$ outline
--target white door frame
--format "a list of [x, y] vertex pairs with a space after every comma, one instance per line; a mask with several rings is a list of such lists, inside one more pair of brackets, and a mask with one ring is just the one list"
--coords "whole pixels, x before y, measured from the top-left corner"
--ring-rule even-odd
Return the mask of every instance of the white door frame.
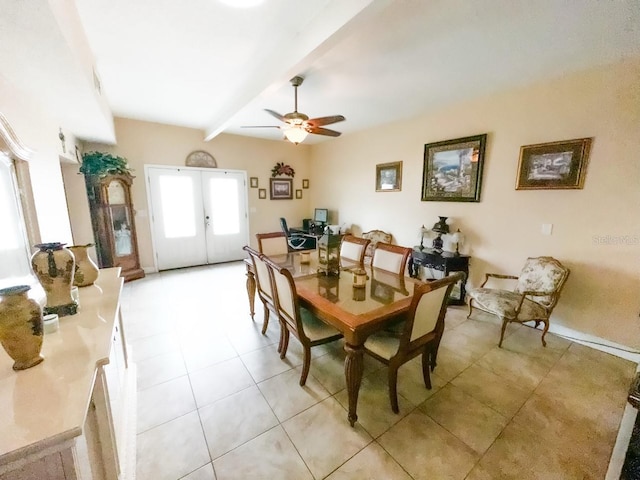
[[247, 237], [244, 243], [249, 244], [250, 227], [249, 222], [249, 203], [247, 183], [247, 171], [241, 170], [218, 168], [215, 169], [207, 168], [182, 166], [178, 165], [154, 164], [144, 164], [144, 179], [146, 191], [148, 216], [151, 239], [154, 272], [159, 272], [158, 267], [156, 243], [153, 221], [154, 222], [151, 198], [150, 182], [148, 168], [160, 168], [178, 170], [176, 169], [191, 171], [207, 171], [209, 172], [213, 170], [224, 171], [243, 174], [244, 179], [245, 211], [245, 218]]

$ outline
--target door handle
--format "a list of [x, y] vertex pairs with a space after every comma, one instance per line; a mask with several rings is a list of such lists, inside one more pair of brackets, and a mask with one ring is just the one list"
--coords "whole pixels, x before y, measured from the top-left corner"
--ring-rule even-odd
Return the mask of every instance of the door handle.
[[205, 216], [205, 227], [208, 227], [210, 224], [209, 219], [210, 221], [210, 217], [208, 216], [209, 215]]

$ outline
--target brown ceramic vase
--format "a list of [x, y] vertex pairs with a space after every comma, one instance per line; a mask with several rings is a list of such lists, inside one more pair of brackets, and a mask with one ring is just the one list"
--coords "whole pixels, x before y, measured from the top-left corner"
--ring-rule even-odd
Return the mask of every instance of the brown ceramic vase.
[[74, 245], [67, 248], [73, 253], [75, 260], [75, 269], [73, 285], [80, 287], [92, 285], [97, 279], [99, 274], [99, 270], [97, 266], [88, 255], [88, 248], [94, 245], [90, 243], [85, 245]]

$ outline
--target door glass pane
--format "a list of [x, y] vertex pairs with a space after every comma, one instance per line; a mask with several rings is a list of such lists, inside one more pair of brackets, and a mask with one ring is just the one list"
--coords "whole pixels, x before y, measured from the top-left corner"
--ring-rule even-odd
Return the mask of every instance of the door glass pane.
[[21, 207], [19, 202], [13, 169], [13, 165], [9, 158], [0, 154], [0, 225], [2, 225], [2, 232], [0, 236], [0, 288], [23, 283], [30, 283], [29, 278], [31, 274], [28, 244], [25, 232]]
[[194, 188], [192, 179], [187, 177], [178, 177], [166, 175], [159, 175], [159, 182], [161, 201], [162, 217], [164, 228], [164, 233], [166, 238], [174, 238], [193, 237], [196, 233], [196, 226], [194, 198]]
[[237, 179], [231, 178], [212, 178], [209, 183], [210, 201], [210, 208], [214, 235], [220, 235], [237, 234], [240, 230], [239, 191]]

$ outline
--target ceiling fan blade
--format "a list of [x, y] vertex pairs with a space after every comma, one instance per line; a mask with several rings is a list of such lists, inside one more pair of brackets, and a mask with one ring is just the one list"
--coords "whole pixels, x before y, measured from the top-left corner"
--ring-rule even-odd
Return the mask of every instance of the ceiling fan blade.
[[270, 114], [274, 117], [283, 122], [287, 122], [287, 119], [282, 115], [274, 111], [269, 109], [265, 109], [266, 112]]
[[341, 136], [341, 132], [325, 128], [317, 127], [309, 127], [311, 128], [306, 128], [309, 133], [328, 136], [335, 137]]
[[345, 117], [341, 115], [332, 115], [334, 116], [329, 116], [310, 119], [307, 122], [308, 125], [312, 127], [318, 127], [335, 123], [340, 122], [345, 120]]
[[280, 126], [266, 125], [258, 125], [254, 126], [240, 126], [240, 128], [276, 128], [280, 129], [281, 128]]

